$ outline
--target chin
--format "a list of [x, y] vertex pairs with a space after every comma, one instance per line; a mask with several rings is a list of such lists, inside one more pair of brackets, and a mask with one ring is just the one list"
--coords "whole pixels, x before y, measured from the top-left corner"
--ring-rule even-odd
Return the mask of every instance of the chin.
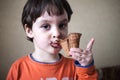
[[52, 54], [59, 54], [59, 53], [61, 50], [61, 48], [53, 48], [53, 46], [49, 52]]
[[54, 54], [59, 54], [60, 50], [55, 50], [51, 53]]

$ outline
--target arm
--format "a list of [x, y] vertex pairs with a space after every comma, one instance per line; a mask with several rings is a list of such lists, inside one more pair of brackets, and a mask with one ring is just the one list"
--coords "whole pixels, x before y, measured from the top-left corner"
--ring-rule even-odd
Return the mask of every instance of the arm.
[[92, 52], [92, 48], [94, 41], [93, 37], [88, 44], [86, 49], [84, 50], [83, 50], [79, 48], [71, 48], [70, 51], [70, 55], [72, 55], [72, 58], [76, 60], [75, 62], [76, 68], [76, 74], [75, 78], [77, 78], [74, 80], [97, 80], [98, 76], [96, 70], [95, 69], [93, 56]]
[[96, 69], [95, 71], [94, 61], [92, 61], [92, 63], [86, 66], [81, 66], [78, 61], [75, 61], [76, 69], [76, 79], [74, 80], [97, 80], [98, 79], [98, 75]]

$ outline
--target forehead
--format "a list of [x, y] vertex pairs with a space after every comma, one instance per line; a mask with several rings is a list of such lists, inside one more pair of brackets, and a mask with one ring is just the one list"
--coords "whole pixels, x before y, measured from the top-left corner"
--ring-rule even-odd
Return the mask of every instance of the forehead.
[[45, 11], [45, 13], [41, 15], [41, 16], [36, 19], [36, 22], [45, 21], [61, 21], [65, 20], [68, 21], [68, 16], [65, 10], [64, 13], [60, 15], [53, 15], [55, 14], [49, 15], [47, 11]]

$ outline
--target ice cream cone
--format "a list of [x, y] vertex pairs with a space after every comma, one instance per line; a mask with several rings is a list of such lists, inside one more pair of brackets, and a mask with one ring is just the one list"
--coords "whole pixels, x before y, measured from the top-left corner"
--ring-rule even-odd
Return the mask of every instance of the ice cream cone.
[[79, 45], [81, 35], [83, 34], [79, 33], [72, 33], [70, 34], [69, 35], [69, 49], [72, 48], [79, 48], [79, 47], [80, 43]]
[[80, 33], [70, 33], [67, 38], [66, 38], [62, 40], [60, 40], [60, 44], [62, 47], [64, 51], [68, 56], [69, 54], [70, 47], [71, 48], [79, 48], [80, 42], [79, 44], [80, 40], [82, 34]]
[[68, 40], [70, 39], [65, 38], [67, 39], [61, 40], [60, 39], [60, 44], [66, 54], [69, 54], [69, 41]]

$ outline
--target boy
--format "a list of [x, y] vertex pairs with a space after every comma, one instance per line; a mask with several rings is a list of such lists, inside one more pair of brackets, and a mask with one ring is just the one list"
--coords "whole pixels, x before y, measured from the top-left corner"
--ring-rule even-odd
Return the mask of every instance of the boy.
[[70, 20], [72, 13], [72, 11], [67, 1], [65, 0], [28, 0], [24, 7], [22, 17], [22, 23], [26, 33], [28, 40], [30, 40], [34, 45], [34, 52], [33, 52], [27, 56], [24, 57], [16, 61], [12, 66], [8, 74], [7, 79], [8, 80], [97, 80], [97, 74], [95, 70], [92, 54], [92, 48], [94, 41], [94, 39], [91, 39], [87, 46], [88, 47], [84, 50], [77, 48], [71, 48], [69, 52], [73, 59], [67, 58], [66, 58], [60, 54], [59, 53], [60, 49], [61, 51], [61, 46], [59, 42], [59, 39], [63, 39], [67, 36], [68, 30], [68, 24]]

